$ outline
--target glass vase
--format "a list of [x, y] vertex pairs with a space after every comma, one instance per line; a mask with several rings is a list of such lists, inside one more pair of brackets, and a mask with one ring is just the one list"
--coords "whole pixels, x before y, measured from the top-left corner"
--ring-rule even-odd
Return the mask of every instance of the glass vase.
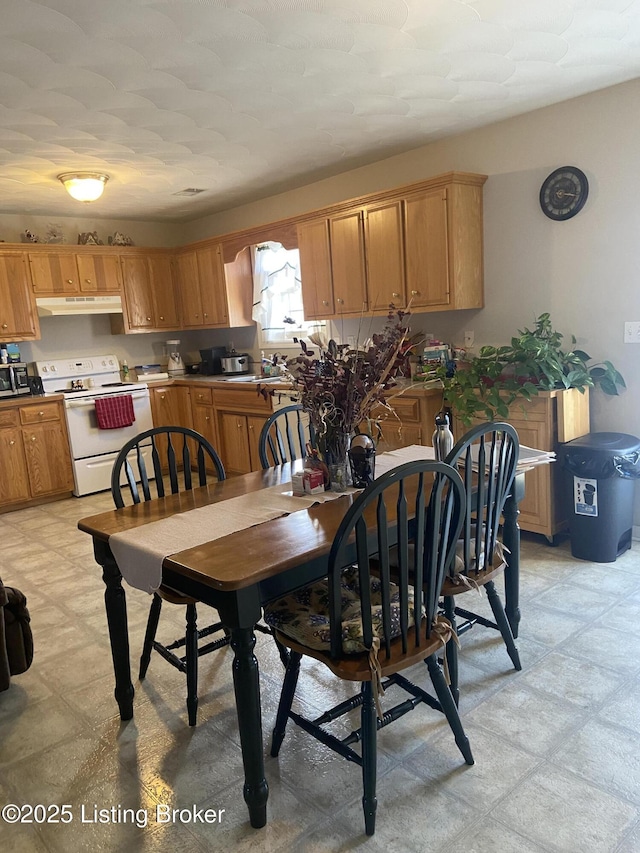
[[348, 457], [349, 443], [349, 435], [345, 433], [338, 433], [330, 437], [332, 438], [325, 442], [324, 460], [328, 468], [330, 483], [329, 487], [331, 491], [339, 492], [343, 492], [347, 490], [351, 484], [351, 478], [349, 461]]

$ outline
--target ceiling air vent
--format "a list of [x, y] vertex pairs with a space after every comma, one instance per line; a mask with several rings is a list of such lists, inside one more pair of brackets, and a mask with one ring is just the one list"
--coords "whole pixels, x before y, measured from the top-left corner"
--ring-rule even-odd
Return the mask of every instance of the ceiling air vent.
[[199, 188], [186, 188], [182, 190], [172, 194], [175, 196], [180, 197], [189, 197], [197, 195], [206, 191], [205, 189]]

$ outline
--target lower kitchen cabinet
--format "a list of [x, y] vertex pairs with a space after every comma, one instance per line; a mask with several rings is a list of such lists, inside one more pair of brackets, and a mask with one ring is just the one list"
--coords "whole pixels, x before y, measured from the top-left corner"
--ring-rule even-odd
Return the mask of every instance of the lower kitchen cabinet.
[[50, 400], [46, 402], [13, 405], [0, 410], [0, 513], [23, 505], [58, 496], [63, 497], [69, 495], [74, 487], [70, 453], [65, 419], [61, 402]]
[[272, 411], [271, 396], [267, 400], [257, 395], [255, 389], [214, 389], [213, 400], [217, 416], [217, 422], [220, 446], [219, 451], [227, 474], [243, 474], [261, 469], [258, 449], [259, 437], [264, 423]]
[[[372, 413], [372, 417], [378, 422], [373, 425], [373, 436], [379, 453], [414, 444], [431, 445], [433, 432], [435, 427], [435, 416], [442, 408], [442, 392], [438, 389], [425, 389], [418, 386], [399, 396], [389, 395], [388, 403], [390, 410], [382, 406], [377, 406]], [[362, 423], [360, 428], [363, 432], [368, 431], [368, 423]]]
[[[196, 387], [192, 386], [190, 390], [191, 402], [191, 409], [193, 428], [210, 442], [220, 456], [220, 447], [215, 412], [213, 405], [211, 388]], [[207, 464], [207, 470], [213, 471], [213, 464]]]
[[[149, 387], [151, 408], [154, 427], [165, 426], [179, 426], [193, 428], [190, 400], [190, 392], [188, 387], [173, 385]], [[156, 441], [161, 458], [166, 459], [167, 441], [164, 437], [159, 437]]]

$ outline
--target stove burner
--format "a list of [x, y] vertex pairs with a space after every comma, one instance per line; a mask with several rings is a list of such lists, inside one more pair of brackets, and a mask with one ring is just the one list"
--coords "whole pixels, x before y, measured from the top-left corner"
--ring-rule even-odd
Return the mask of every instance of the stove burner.
[[100, 386], [101, 387], [105, 388], [110, 387], [128, 387], [133, 383], [117, 382], [112, 382], [110, 383], [105, 383]]

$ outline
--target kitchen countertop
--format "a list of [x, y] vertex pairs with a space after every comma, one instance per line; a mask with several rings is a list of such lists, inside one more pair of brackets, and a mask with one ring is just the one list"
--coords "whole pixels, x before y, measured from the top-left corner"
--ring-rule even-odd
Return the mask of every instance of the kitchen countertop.
[[[188, 374], [178, 377], [171, 377], [166, 380], [156, 380], [146, 383], [152, 388], [171, 384], [186, 385], [205, 385], [221, 389], [228, 387], [236, 390], [244, 388], [248, 390], [254, 390], [260, 384], [278, 391], [284, 391], [291, 390], [291, 385], [283, 377], [273, 378], [265, 378], [245, 379], [241, 377], [237, 379], [223, 378], [213, 375], [209, 376], [194, 374]], [[442, 395], [442, 387], [425, 387], [424, 383], [404, 379], [398, 381], [396, 386], [388, 391], [390, 396], [399, 394], [403, 396], [418, 397]]]

